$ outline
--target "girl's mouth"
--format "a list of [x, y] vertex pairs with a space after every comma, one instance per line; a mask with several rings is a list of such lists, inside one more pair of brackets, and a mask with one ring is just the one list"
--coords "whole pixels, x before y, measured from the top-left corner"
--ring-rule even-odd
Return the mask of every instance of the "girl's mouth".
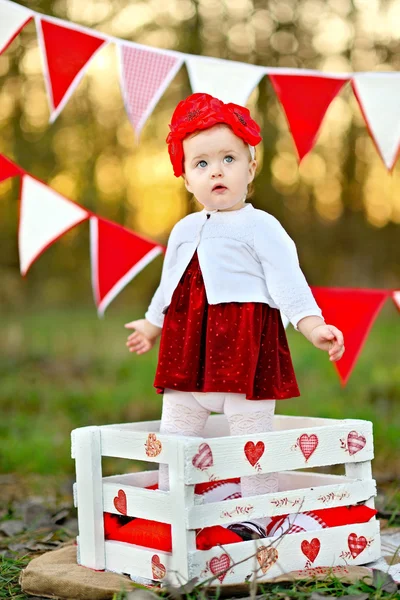
[[217, 185], [219, 186], [214, 187], [212, 191], [212, 192], [221, 193], [225, 192], [227, 189], [226, 187], [222, 185]]

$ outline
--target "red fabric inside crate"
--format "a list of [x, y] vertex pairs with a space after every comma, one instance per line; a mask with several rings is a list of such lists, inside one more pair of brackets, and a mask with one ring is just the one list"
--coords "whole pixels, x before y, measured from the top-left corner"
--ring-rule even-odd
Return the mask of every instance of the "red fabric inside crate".
[[[279, 535], [284, 532], [289, 534], [356, 523], [368, 522], [378, 511], [362, 505], [349, 506], [323, 509], [288, 515], [282, 515], [272, 518], [267, 528], [267, 536]], [[109, 513], [104, 513], [105, 539], [110, 540], [121, 541], [168, 552], [172, 551], [171, 528], [170, 524]], [[240, 478], [197, 484], [195, 488], [195, 493], [203, 496], [205, 503], [215, 501], [218, 494], [218, 500], [240, 498]], [[196, 549], [207, 550], [217, 545], [241, 542], [243, 538], [222, 526], [217, 525], [196, 531]], [[146, 488], [156, 490], [158, 486], [154, 485]]]

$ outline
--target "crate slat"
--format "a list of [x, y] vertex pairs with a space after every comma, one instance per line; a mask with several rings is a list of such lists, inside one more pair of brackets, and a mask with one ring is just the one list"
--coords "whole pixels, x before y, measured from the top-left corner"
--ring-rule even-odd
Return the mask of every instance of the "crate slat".
[[327, 486], [318, 486], [275, 493], [236, 499], [219, 502], [197, 505], [190, 509], [187, 514], [187, 526], [192, 529], [200, 528], [237, 522], [237, 521], [281, 515], [355, 504], [359, 502], [368, 500], [376, 494], [376, 484], [374, 480], [350, 480], [346, 483]]
[[[281, 537], [276, 543], [272, 544], [277, 553], [268, 549], [273, 538], [227, 545], [223, 548], [215, 547], [206, 551], [195, 551], [189, 555], [190, 576], [200, 576], [200, 581], [204, 581], [222, 570], [222, 566], [227, 567], [254, 555], [260, 547], [268, 548], [264, 552], [260, 550], [260, 561], [265, 561], [266, 572], [258, 571], [259, 581], [265, 581], [271, 578], [293, 570], [308, 570], [320, 567], [329, 567], [335, 565], [358, 565], [371, 562], [379, 558], [381, 551], [380, 546], [379, 523], [374, 519], [367, 523], [342, 526], [301, 533], [289, 534]], [[259, 569], [260, 565], [255, 556], [231, 568], [220, 581], [225, 584], [244, 582], [248, 577], [252, 577], [255, 569]], [[352, 548], [355, 552], [358, 541], [360, 551], [365, 539], [366, 547], [362, 549], [357, 556], [352, 556], [349, 545], [349, 537], [352, 533]], [[304, 554], [302, 547], [311, 559]], [[269, 564], [267, 561], [269, 552]]]
[[[169, 493], [157, 490], [150, 490], [109, 482], [103, 483], [103, 508], [105, 512], [153, 520], [171, 523], [171, 502]], [[125, 500], [123, 502], [126, 506], [126, 512], [121, 511], [121, 497]]]
[[[339, 424], [312, 428], [307, 431], [303, 429], [237, 436], [224, 438], [210, 438], [205, 441], [191, 440], [185, 443], [185, 482], [190, 484], [234, 477], [319, 466], [370, 461], [373, 457], [372, 423], [365, 421], [344, 421]], [[252, 444], [254, 449], [261, 443], [265, 449], [255, 465], [246, 458], [247, 444]], [[364, 445], [357, 448], [353, 444], [349, 450], [349, 436], [355, 432]], [[355, 431], [354, 422], [358, 424]]]

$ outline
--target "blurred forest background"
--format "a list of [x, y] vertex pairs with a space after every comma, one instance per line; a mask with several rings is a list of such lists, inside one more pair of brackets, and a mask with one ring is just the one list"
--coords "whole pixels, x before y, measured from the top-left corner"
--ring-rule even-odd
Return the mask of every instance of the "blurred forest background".
[[[139, 358], [126, 352], [124, 322], [141, 317], [158, 283], [163, 257], [157, 258], [137, 276], [109, 307], [103, 320], [97, 318], [91, 290], [88, 223], [78, 226], [49, 248], [31, 268], [26, 278], [20, 278], [17, 246], [18, 180], [9, 180], [0, 185], [0, 353], [0, 469], [4, 472], [46, 473], [73, 472], [69, 451], [69, 434], [72, 427], [160, 417], [160, 398], [152, 387], [157, 350]], [[0, 58], [0, 151], [57, 191], [99, 214], [165, 244], [175, 221], [199, 208], [173, 173], [165, 142], [172, 111], [178, 102], [191, 93], [186, 69], [183, 65], [147, 121], [138, 147], [121, 99], [115, 45], [101, 50], [55, 123], [51, 125], [35, 25], [30, 22]], [[263, 142], [258, 148], [259, 167], [252, 204], [276, 216], [296, 242], [302, 267], [311, 286], [400, 288], [400, 160], [389, 175], [374, 146], [349, 84], [330, 105], [315, 147], [299, 166], [287, 122], [267, 76], [249, 98], [248, 106], [262, 128]], [[34, 0], [20, 4], [45, 14], [66, 19], [121, 38], [157, 47], [269, 66], [306, 68], [332, 72], [400, 71], [400, 0], [84, 0]], [[398, 358], [400, 315], [389, 301], [379, 316], [347, 387], [342, 389], [330, 360], [290, 328], [288, 335], [302, 398], [278, 404], [280, 413], [367, 418], [375, 422], [376, 468], [381, 477], [391, 478], [400, 473], [400, 366]]]

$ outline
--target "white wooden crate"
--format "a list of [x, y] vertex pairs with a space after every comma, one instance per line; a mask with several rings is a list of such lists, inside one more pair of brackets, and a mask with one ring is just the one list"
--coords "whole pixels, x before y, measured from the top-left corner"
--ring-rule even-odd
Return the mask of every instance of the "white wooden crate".
[[[257, 578], [263, 581], [288, 571], [328, 566], [365, 564], [380, 557], [379, 522], [374, 518], [367, 523], [342, 526], [325, 529], [227, 545], [204, 551], [196, 549], [195, 530], [207, 526], [228, 524], [248, 519], [363, 503], [373, 508], [376, 485], [371, 473], [371, 460], [373, 456], [372, 423], [364, 420], [340, 420], [283, 416], [274, 416], [274, 432], [230, 437], [227, 420], [223, 414], [209, 417], [203, 437], [199, 438], [159, 434], [160, 421], [78, 428], [72, 432], [72, 455], [76, 462], [75, 504], [78, 508], [78, 563], [97, 570], [104, 569], [150, 579], [170, 581], [177, 584], [196, 576], [202, 581], [220, 572], [219, 581], [226, 583], [239, 583], [249, 579], [258, 567]], [[103, 511], [171, 523], [172, 553], [163, 552], [122, 542], [104, 540]], [[194, 492], [195, 483], [279, 471], [279, 492], [209, 504], [197, 504]], [[103, 477], [101, 464], [102, 456], [115, 457], [169, 464], [170, 492], [144, 489], [157, 482], [157, 470]], [[295, 470], [336, 464], [344, 464], [344, 475], [330, 475]], [[234, 565], [252, 555], [251, 559]]]

